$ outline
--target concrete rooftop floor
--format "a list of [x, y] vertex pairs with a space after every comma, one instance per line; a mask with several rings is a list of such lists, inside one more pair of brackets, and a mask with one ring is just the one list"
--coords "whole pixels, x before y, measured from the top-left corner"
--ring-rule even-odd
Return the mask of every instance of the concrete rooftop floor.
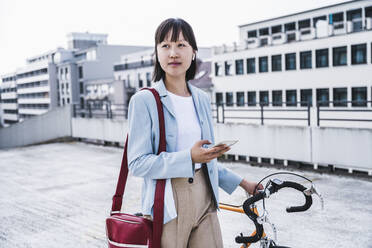
[[[71, 143], [56, 143], [4, 150], [0, 150], [0, 247], [107, 247], [105, 236], [105, 219], [108, 215], [111, 205], [111, 198], [114, 192], [120, 167], [122, 148], [106, 147], [73, 142]], [[351, 178], [307, 172], [301, 174], [313, 179], [325, 202], [325, 209], [321, 211], [319, 198], [313, 198], [313, 205], [308, 212], [289, 214], [285, 212], [285, 206], [302, 204], [304, 200], [300, 193], [285, 189], [266, 201], [270, 219], [277, 227], [278, 244], [293, 247], [372, 247], [372, 182]], [[241, 247], [233, 239], [241, 232], [248, 234], [253, 230], [253, 226], [247, 216], [222, 210], [219, 215], [225, 247]], [[140, 212], [140, 178], [130, 177], [127, 184], [127, 193], [124, 199], [124, 212]], [[267, 175], [279, 171], [275, 169], [261, 168], [239, 163], [222, 163], [227, 167], [251, 180], [258, 180]], [[239, 188], [230, 196], [221, 190], [221, 202], [238, 205], [244, 203], [245, 193]], [[291, 176], [277, 176], [284, 181], [290, 179], [302, 183], [303, 179], [295, 178]], [[250, 247], [258, 247], [257, 243]], [[271, 231], [267, 228], [269, 236]]]

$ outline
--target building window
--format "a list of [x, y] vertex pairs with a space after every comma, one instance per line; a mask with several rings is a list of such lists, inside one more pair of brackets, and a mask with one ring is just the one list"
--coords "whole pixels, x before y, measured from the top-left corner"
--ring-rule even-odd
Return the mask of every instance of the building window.
[[70, 102], [70, 98], [65, 99], [67, 100], [67, 104], [71, 103]]
[[247, 59], [247, 74], [254, 73], [255, 73], [255, 58], [251, 58]]
[[257, 30], [251, 30], [253, 31], [248, 31], [248, 32], [247, 35], [248, 33], [248, 38], [256, 38], [257, 36]]
[[282, 69], [281, 62], [282, 56], [280, 55], [273, 55], [271, 59], [272, 59], [272, 71], [281, 71]]
[[302, 107], [306, 107], [310, 104], [311, 107], [312, 105], [312, 89], [301, 89], [300, 91], [301, 97], [300, 95], [301, 99], [301, 105]]
[[232, 61], [225, 61], [225, 75], [227, 76], [232, 75]]
[[290, 53], [288, 54], [285, 55], [286, 70], [296, 70], [296, 53]]
[[300, 52], [300, 68], [303, 69], [307, 69], [312, 68], [312, 52], [310, 51], [303, 51], [305, 52]]
[[352, 61], [351, 61], [353, 65], [358, 64], [366, 64], [366, 44], [360, 44], [356, 45], [352, 45], [351, 48], [352, 57]]
[[83, 78], [83, 68], [84, 67], [80, 66], [78, 68], [78, 73], [79, 79]]
[[139, 72], [137, 76], [138, 78], [139, 89], [140, 88], [144, 87], [143, 86], [143, 80], [141, 79], [141, 75]]
[[282, 31], [282, 25], [279, 25], [271, 27], [271, 32], [272, 34], [281, 33]]
[[324, 106], [328, 107], [329, 105], [329, 89], [327, 88], [323, 88], [325, 89], [317, 89], [316, 92], [316, 96], [317, 102], [319, 106]]
[[222, 68], [222, 63], [220, 62], [216, 62], [215, 65], [215, 76], [220, 76], [224, 75], [221, 73], [223, 73]]
[[231, 92], [226, 92], [225, 97], [226, 95], [226, 106], [233, 106], [233, 93]]
[[269, 104], [269, 100], [268, 91], [261, 91], [259, 92], [260, 98], [260, 104], [262, 104], [264, 106], [268, 106]]
[[259, 57], [259, 71], [260, 73], [264, 72], [268, 72], [268, 57], [266, 56], [264, 57]]
[[347, 12], [347, 20], [352, 22], [352, 31], [355, 32], [362, 31], [363, 27], [362, 18], [362, 9], [356, 9], [348, 11]]
[[80, 97], [80, 106], [83, 110], [84, 106], [84, 98], [82, 97]]
[[282, 106], [282, 91], [280, 90], [274, 90], [276, 91], [272, 91], [272, 100], [273, 98], [272, 102], [273, 101], [272, 105], [275, 106]]
[[262, 36], [270, 34], [269, 33], [269, 29], [267, 28], [261, 28], [263, 29], [259, 29], [259, 35]]
[[296, 90], [286, 90], [286, 106], [297, 106], [297, 94]]
[[62, 102], [62, 106], [66, 105], [65, 104], [65, 99], [63, 97]]
[[248, 106], [256, 106], [256, 92], [254, 91], [249, 91], [247, 92], [248, 102]]
[[237, 102], [237, 106], [244, 106], [244, 92], [237, 92], [236, 95]]
[[345, 87], [341, 88], [334, 88], [333, 91], [333, 106], [338, 107], [346, 107], [347, 105], [347, 88]]
[[358, 107], [367, 106], [367, 87], [353, 87], [352, 90], [352, 106]]
[[288, 23], [284, 25], [285, 29], [285, 31], [289, 31], [296, 30], [296, 23], [294, 22], [290, 22], [292, 23]]
[[328, 53], [328, 49], [318, 49], [320, 50], [316, 50], [316, 67], [319, 68], [324, 67], [328, 67], [328, 57], [329, 59]]
[[146, 77], [147, 87], [151, 87], [151, 73], [150, 72], [146, 72]]
[[337, 47], [333, 48], [333, 66], [338, 66], [347, 65], [347, 47], [345, 46], [341, 47]]
[[235, 63], [236, 75], [240, 75], [244, 74], [244, 70], [243, 59], [238, 59], [240, 60], [236, 60]]
[[[81, 82], [79, 83], [80, 89], [80, 94], [84, 94], [84, 86], [83, 82]], [[62, 90], [63, 88], [63, 83], [62, 85]]]
[[[306, 29], [310, 28], [310, 19], [304, 19], [306, 20], [302, 20], [298, 22], [298, 26], [300, 30], [302, 29]], [[311, 32], [306, 32], [302, 31], [301, 34], [307, 34]]]
[[218, 92], [215, 94], [216, 98], [216, 102], [217, 106], [222, 105], [223, 105], [223, 94], [220, 92]]
[[332, 14], [330, 16], [330, 24], [333, 24], [333, 26], [335, 30], [339, 29], [343, 29], [344, 27], [344, 14], [343, 12], [340, 12]]

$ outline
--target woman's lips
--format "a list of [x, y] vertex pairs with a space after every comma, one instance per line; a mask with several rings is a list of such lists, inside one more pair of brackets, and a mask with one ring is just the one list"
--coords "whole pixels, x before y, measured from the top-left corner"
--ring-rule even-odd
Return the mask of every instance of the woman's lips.
[[182, 64], [178, 62], [171, 62], [173, 63], [169, 63], [169, 65], [174, 66], [178, 66]]

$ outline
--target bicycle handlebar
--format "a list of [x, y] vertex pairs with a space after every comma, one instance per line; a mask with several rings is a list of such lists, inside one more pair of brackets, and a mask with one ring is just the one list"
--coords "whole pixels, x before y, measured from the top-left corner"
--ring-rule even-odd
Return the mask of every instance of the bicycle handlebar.
[[235, 239], [236, 243], [254, 243], [260, 240], [263, 234], [263, 225], [257, 222], [259, 217], [256, 213], [251, 210], [250, 206], [256, 202], [265, 198], [283, 188], [292, 188], [302, 192], [306, 200], [304, 205], [298, 206], [287, 207], [286, 210], [288, 213], [295, 212], [299, 212], [308, 210], [312, 204], [312, 199], [311, 195], [307, 195], [303, 192], [307, 189], [304, 186], [298, 183], [289, 181], [279, 182], [270, 180], [270, 184], [267, 188], [269, 192], [267, 196], [265, 191], [259, 193], [247, 199], [243, 204], [243, 209], [247, 216], [254, 222], [256, 229], [255, 235], [249, 236], [237, 236]]

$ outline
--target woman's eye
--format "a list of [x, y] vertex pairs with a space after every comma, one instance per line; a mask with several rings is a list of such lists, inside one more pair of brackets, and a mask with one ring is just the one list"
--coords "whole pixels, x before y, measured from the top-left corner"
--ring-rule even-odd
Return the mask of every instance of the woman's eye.
[[161, 47], [165, 48], [170, 47], [166, 44], [165, 44]]
[[181, 43], [180, 42], [179, 47], [185, 47], [186, 45]]

